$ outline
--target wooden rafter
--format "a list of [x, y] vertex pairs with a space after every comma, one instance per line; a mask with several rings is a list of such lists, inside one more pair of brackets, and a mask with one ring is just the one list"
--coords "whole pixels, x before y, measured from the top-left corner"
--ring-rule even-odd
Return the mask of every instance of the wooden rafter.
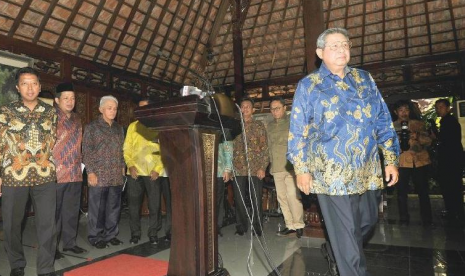
[[96, 50], [95, 57], [94, 55], [93, 61], [97, 61], [98, 58], [105, 44], [106, 40], [108, 37], [109, 33], [113, 27], [115, 21], [121, 9], [124, 2], [124, 0], [119, 0], [119, 1], [113, 12], [113, 13], [110, 19], [100, 42]]
[[[191, 57], [188, 61], [188, 63], [187, 68], [191, 68], [192, 63], [194, 59], [194, 57], [193, 59], [196, 50], [198, 49], [200, 41], [201, 41], [201, 36], [200, 34], [196, 41], [194, 48], [192, 50], [193, 52]], [[213, 7], [213, 3], [210, 3], [208, 10], [204, 19], [204, 21], [200, 30], [204, 30], [206, 25], [208, 21], [207, 19], [209, 15], [212, 11]], [[187, 78], [188, 70], [185, 70], [182, 79], [186, 79]], [[206, 47], [204, 47], [204, 53], [206, 53]], [[197, 17], [198, 16], [202, 13], [198, 12]], [[196, 18], [194, 22], [195, 22], [199, 19], [196, 17]], [[204, 71], [199, 69], [201, 68], [197, 68], [197, 70], [202, 71]], [[183, 52], [184, 54], [184, 49]]]
[[[232, 24], [228, 24], [226, 33], [222, 36], [223, 39], [221, 45], [219, 53], [226, 54], [224, 51], [227, 39], [231, 34], [232, 37]], [[213, 79], [213, 76], [216, 71], [217, 71], [218, 63], [216, 63], [212, 71], [212, 78], [210, 79]], [[224, 76], [222, 81], [219, 82], [222, 84], [224, 84], [227, 76], [227, 72]], [[230, 62], [227, 69], [226, 68], [226, 72], [228, 71], [231, 64], [231, 60]], [[232, 52], [231, 55], [232, 57]]]
[[54, 50], [57, 50], [61, 48], [62, 43], [65, 38], [68, 31], [74, 21], [75, 18], [79, 10], [82, 5], [84, 0], [78, 0], [75, 7], [73, 8], [71, 13], [54, 47]]
[[[427, 33], [429, 45], [429, 52], [431, 55], [433, 51], [432, 48], [432, 35], [431, 30], [429, 17], [429, 13], [428, 2], [425, 1], [424, 4], [425, 14], [424, 14], [426, 22]], [[408, 52], [408, 48], [406, 48], [407, 50]]]
[[[176, 64], [175, 65], [175, 69], [173, 73], [174, 76], [176, 76], [178, 72], [179, 68], [181, 64], [181, 61], [184, 56], [185, 51], [188, 46], [189, 40], [191, 39], [193, 32], [194, 28], [196, 27], [196, 23], [200, 17], [201, 16], [201, 12], [200, 11], [204, 6], [207, 2], [208, 1], [201, 1], [199, 5], [199, 10], [195, 13], [195, 17], [192, 23], [192, 30], [187, 37], [186, 45], [183, 47], [180, 55], [180, 59], [178, 63]], [[187, 69], [185, 69], [184, 78], [181, 79], [185, 79], [186, 76], [190, 68], [191, 67], [187, 67]], [[192, 50], [192, 55], [190, 60], [192, 60], [192, 58], [195, 52], [197, 44], [196, 45]], [[212, 4], [210, 4], [208, 9], [207, 16], [211, 10]], [[203, 26], [204, 26], [207, 20], [205, 18], [202, 28], [199, 30], [201, 31], [203, 30]], [[180, 36], [179, 35], [176, 42], [177, 44]], [[198, 40], [200, 40], [201, 35], [199, 35]], [[187, 21], [187, 16], [185, 21]]]
[[19, 12], [17, 16], [14, 20], [14, 22], [8, 33], [8, 37], [13, 37], [13, 36], [18, 28], [24, 17], [24, 16], [29, 9], [30, 6], [32, 2], [32, 0], [26, 0], [21, 6], [20, 12]]
[[365, 1], [363, 5], [363, 10], [362, 15], [363, 13], [362, 22], [362, 32], [361, 49], [360, 62], [362, 66], [364, 63], [364, 57], [365, 41], [366, 25], [365, 27], [366, 19], [366, 15], [367, 17], [366, 11], [366, 7], [367, 3]]
[[403, 19], [404, 27], [404, 35], [405, 53], [405, 57], [408, 57], [409, 55], [408, 48], [409, 50], [408, 43], [408, 35], [407, 18], [407, 7], [406, 0], [403, 0], [403, 15], [404, 21]]
[[[128, 67], [135, 51], [144, 31], [148, 21], [150, 19], [151, 15], [156, 3], [156, 1], [151, 1], [149, 6], [147, 10], [147, 14], [146, 14], [140, 27], [132, 47], [131, 48], [123, 68], [125, 71]], [[143, 60], [141, 60], [141, 63], [143, 63]]]
[[[298, 23], [300, 19], [299, 14], [300, 16], [301, 9], [303, 8], [302, 5], [298, 5], [297, 9], [297, 13], [295, 18], [294, 20], [295, 22], [294, 27], [292, 32], [291, 41], [291, 49], [293, 49], [295, 40], [296, 40], [296, 35]], [[286, 60], [285, 76], [289, 75], [288, 74], [289, 64], [290, 66], [291, 53], [288, 53]], [[306, 67], [305, 69], [302, 71], [306, 71]], [[304, 39], [305, 41], [305, 38]]]
[[315, 56], [316, 48], [315, 41], [317, 41], [318, 36], [324, 31], [323, 29], [324, 23], [322, 2], [318, 0], [303, 0], [303, 16], [305, 39], [305, 55], [307, 62], [307, 72], [311, 72], [315, 69], [316, 55]]
[[40, 24], [34, 37], [32, 41], [33, 44], [36, 44], [40, 37], [49, 19], [59, 0], [53, 0], [49, 5], [49, 6], [46, 13], [44, 15]]
[[[268, 78], [271, 78], [273, 70], [274, 63], [276, 58], [278, 47], [278, 41], [279, 33], [281, 33], [283, 28], [284, 22], [284, 18], [286, 18], [286, 14], [288, 9], [289, 3], [289, 1], [286, 1], [286, 4], [284, 9], [283, 16], [281, 19], [281, 20], [278, 32], [277, 38], [274, 43], [274, 49], [272, 57], [271, 64], [268, 76]], [[298, 18], [298, 13], [297, 16]], [[279, 42], [281, 42], [280, 40]], [[271, 19], [271, 16], [270, 17]]]
[[[218, 10], [217, 15], [214, 21], [207, 43], [208, 46], [212, 48], [214, 47], [219, 31], [227, 13], [228, 9], [230, 5], [229, 1], [225, 0], [221, 1], [220, 6]], [[200, 61], [200, 71], [204, 71], [206, 67], [207, 63], [207, 47], [205, 47], [203, 54], [202, 52], [202, 57]]]
[[382, 3], [383, 7], [382, 18], [383, 18], [382, 23], [382, 61], [386, 60], [385, 59], [385, 42], [386, 24], [385, 20], [386, 18], [386, 13], [385, 9], [386, 5], [384, 0]]
[[[147, 47], [145, 51], [141, 60], [145, 61], [150, 52], [150, 50], [161, 26], [166, 14], [170, 1], [165, 1], [165, 3], [163, 7], [162, 8], [161, 13], [157, 21], [157, 24], [154, 29], [148, 42]], [[137, 71], [137, 74], [141, 74], [143, 66], [143, 62], [141, 62]], [[156, 66], [157, 61], [152, 64], [152, 70], [149, 76], [150, 78], [153, 74], [153, 71]]]
[[[265, 31], [264, 35], [266, 35], [269, 28], [270, 22], [271, 22], [272, 14], [273, 13], [268, 13], [268, 17], [265, 29]], [[257, 70], [257, 63], [255, 63], [253, 75], [253, 78], [251, 79], [255, 79], [256, 74]], [[261, 43], [260, 47], [259, 48], [259, 52], [261, 53], [263, 51], [264, 45], [267, 45], [267, 43]], [[272, 11], [275, 4], [275, 1], [272, 1], [272, 7], [271, 9]], [[252, 38], [252, 35], [249, 39], [249, 46], [250, 46], [250, 42]], [[258, 17], [257, 15], [256, 22], [258, 21]], [[271, 69], [270, 67], [270, 71], [271, 73]], [[247, 48], [248, 50], [249, 48], [249, 47]], [[263, 1], [262, 2], [263, 4]]]
[[[170, 32], [173, 27], [174, 23], [176, 20], [176, 15], [181, 8], [181, 7], [183, 3], [179, 2], [177, 8], [176, 6], [176, 11], [174, 14], [167, 31], [162, 43], [160, 46], [160, 51], [164, 51], [165, 46], [167, 41], [168, 41]], [[182, 30], [187, 21], [187, 19], [194, 5], [194, 1], [191, 1], [187, 11], [186, 17], [186, 20], [183, 20], [180, 28], [178, 29]], [[152, 75], [155, 70], [157, 64], [160, 57], [158, 55], [157, 57], [152, 68], [150, 75]], [[170, 63], [169, 61], [166, 61], [165, 68], [162, 70], [166, 72]], [[175, 46], [178, 42], [179, 36], [182, 34], [179, 31], [178, 36], [174, 42]], [[171, 57], [174, 50], [169, 52], [169, 55], [171, 59]], [[173, 74], [172, 79], [175, 79], [176, 76]], [[179, 62], [180, 62], [182, 57], [179, 57]]]
[[132, 18], [133, 18], [140, 4], [141, 0], [136, 0], [127, 19], [123, 29], [121, 32], [116, 45], [109, 60], [108, 64], [112, 67], [115, 58], [127, 33], [127, 31], [129, 27], [132, 22]]
[[[100, 1], [94, 14], [85, 32], [80, 44], [77, 49], [76, 54], [77, 56], [81, 55], [84, 45], [85, 46], [89, 36], [92, 31], [103, 8], [106, 1], [104, 0], [100, 0]], [[102, 41], [106, 38], [102, 37], [101, 40]]]
[[448, 10], [450, 15], [453, 33], [455, 45], [455, 49], [458, 51], [460, 50], [459, 48], [457, 32], [454, 11], [453, 13], [452, 6], [452, 0], [448, 0], [448, 4], [449, 8]]

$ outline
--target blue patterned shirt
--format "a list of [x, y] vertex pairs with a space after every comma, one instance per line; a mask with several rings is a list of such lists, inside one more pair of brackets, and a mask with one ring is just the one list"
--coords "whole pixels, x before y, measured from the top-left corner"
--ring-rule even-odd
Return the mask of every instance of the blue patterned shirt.
[[296, 174], [310, 173], [313, 178], [313, 186], [310, 192], [318, 194], [339, 195], [361, 194], [368, 190], [375, 190], [383, 187], [382, 173], [378, 148], [382, 150], [385, 165], [398, 165], [399, 147], [398, 139], [394, 129], [389, 111], [372, 77], [368, 72], [354, 68], [346, 67], [344, 79], [331, 73], [323, 62], [321, 67], [300, 81], [295, 94], [292, 108], [287, 157], [294, 165]]

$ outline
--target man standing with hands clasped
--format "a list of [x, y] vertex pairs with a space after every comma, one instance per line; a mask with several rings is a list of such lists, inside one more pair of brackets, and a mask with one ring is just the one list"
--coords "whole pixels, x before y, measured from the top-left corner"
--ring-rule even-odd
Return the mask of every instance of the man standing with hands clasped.
[[[137, 244], [141, 236], [140, 210], [145, 192], [147, 192], [149, 213], [149, 223], [148, 236], [151, 244], [158, 244], [157, 232], [162, 226], [160, 213], [161, 187], [159, 176], [164, 169], [161, 159], [159, 144], [155, 142], [158, 138], [158, 133], [146, 127], [139, 121], [135, 121], [129, 125], [123, 148], [125, 161], [128, 168], [128, 193], [131, 235], [130, 244]], [[148, 99], [139, 101], [139, 107], [149, 104]]]
[[399, 145], [396, 133], [393, 127], [390, 113], [372, 77], [368, 72], [348, 66], [351, 44], [347, 31], [341, 28], [333, 28], [325, 31], [318, 37], [316, 53], [323, 62], [319, 68], [304, 78], [300, 80], [294, 98], [291, 115], [290, 131], [288, 139], [288, 159], [293, 163], [297, 178], [297, 187], [306, 194], [313, 193], [317, 194], [325, 224], [340, 274], [344, 276], [363, 276], [368, 275], [365, 257], [363, 251], [363, 240], [377, 220], [377, 209], [376, 198], [371, 191], [383, 188], [382, 169], [378, 152], [378, 146], [384, 155], [386, 179], [390, 187], [398, 181], [398, 172], [397, 168], [399, 151]]
[[[240, 105], [245, 127], [242, 134], [236, 136], [233, 142], [233, 163], [236, 174], [236, 180], [233, 184], [234, 190], [234, 197], [236, 209], [236, 235], [243, 236], [247, 230], [249, 222], [245, 204], [247, 183], [251, 180], [249, 192], [251, 200], [251, 204], [255, 215], [253, 219], [254, 224], [253, 226], [258, 236], [262, 235], [260, 222], [262, 217], [262, 194], [263, 180], [266, 168], [269, 162], [268, 148], [266, 131], [262, 122], [253, 119], [254, 108], [252, 99], [247, 98], [242, 100]], [[249, 166], [250, 168], [250, 179], [249, 176]], [[252, 220], [252, 211], [250, 214]], [[243, 141], [246, 140], [246, 145]]]
[[95, 247], [99, 249], [106, 248], [108, 243], [116, 246], [124, 243], [116, 237], [119, 233], [118, 224], [120, 216], [121, 204], [121, 196], [123, 185], [123, 179], [125, 171], [125, 165], [123, 155], [124, 132], [122, 127], [114, 120], [116, 116], [118, 107], [118, 100], [114, 97], [109, 95], [101, 98], [99, 110], [102, 115], [97, 119], [88, 124], [84, 131], [82, 152], [83, 150], [83, 159], [88, 176], [89, 193], [88, 208], [88, 240]]

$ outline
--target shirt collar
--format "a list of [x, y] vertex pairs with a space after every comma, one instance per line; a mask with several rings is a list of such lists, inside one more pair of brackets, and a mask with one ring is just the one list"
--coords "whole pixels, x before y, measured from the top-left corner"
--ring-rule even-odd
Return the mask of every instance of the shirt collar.
[[[322, 79], [330, 75], [334, 75], [327, 67], [325, 63], [323, 61], [319, 69], [318, 70], [318, 74], [319, 72], [320, 76]], [[346, 75], [350, 73], [352, 69], [352, 68], [346, 65], [346, 67], [344, 69], [344, 74]]]
[[115, 120], [112, 120], [112, 124], [110, 125], [104, 120], [102, 115], [99, 115], [98, 120], [99, 123], [109, 127], [113, 127], [115, 124]]

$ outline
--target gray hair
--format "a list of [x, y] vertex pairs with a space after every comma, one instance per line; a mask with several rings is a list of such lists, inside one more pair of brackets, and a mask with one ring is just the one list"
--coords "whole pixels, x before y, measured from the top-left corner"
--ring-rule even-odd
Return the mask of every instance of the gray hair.
[[107, 96], [104, 96], [101, 98], [99, 107], [102, 107], [105, 103], [106, 102], [109, 100], [113, 100], [118, 106], [118, 102], [117, 98], [114, 98], [116, 97], [109, 95], [105, 95]]
[[333, 34], [340, 34], [344, 35], [349, 41], [349, 35], [347, 30], [343, 28], [331, 28], [326, 30], [318, 36], [316, 46], [318, 47], [316, 48], [322, 49], [325, 47], [326, 39], [327, 36]]

